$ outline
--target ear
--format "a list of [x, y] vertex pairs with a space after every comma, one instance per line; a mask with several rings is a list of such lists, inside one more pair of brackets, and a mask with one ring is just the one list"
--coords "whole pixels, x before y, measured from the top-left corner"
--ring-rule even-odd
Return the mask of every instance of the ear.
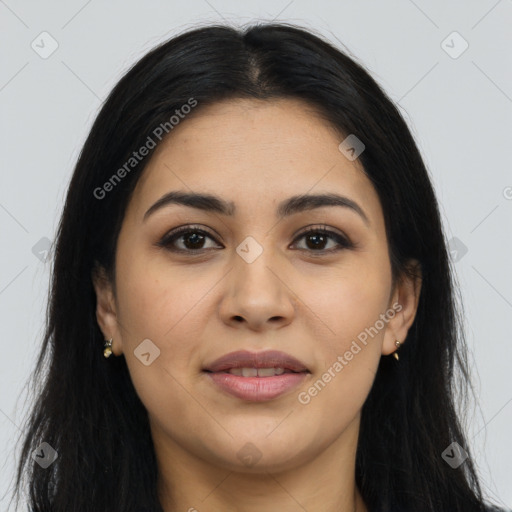
[[113, 338], [112, 348], [112, 352], [117, 356], [122, 354], [122, 342], [121, 333], [116, 311], [116, 307], [115, 296], [112, 283], [104, 268], [96, 264], [91, 275], [96, 297], [96, 316], [98, 324], [106, 340]]
[[397, 339], [402, 345], [406, 339], [408, 331], [413, 322], [416, 315], [420, 295], [422, 280], [421, 264], [416, 260], [410, 260], [407, 265], [407, 269], [398, 279], [393, 291], [389, 306], [389, 310], [394, 310], [395, 314], [389, 321], [385, 331], [382, 352], [383, 355], [389, 355], [397, 350], [395, 343]]

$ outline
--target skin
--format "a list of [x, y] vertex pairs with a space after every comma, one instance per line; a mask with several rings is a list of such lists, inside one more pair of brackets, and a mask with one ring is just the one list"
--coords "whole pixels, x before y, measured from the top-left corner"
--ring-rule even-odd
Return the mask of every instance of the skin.
[[[363, 512], [367, 510], [355, 484], [355, 457], [362, 407], [371, 387], [380, 358], [396, 351], [395, 340], [404, 341], [415, 316], [422, 281], [405, 278], [393, 285], [383, 214], [378, 196], [357, 159], [351, 162], [337, 148], [344, 137], [300, 101], [290, 99], [266, 101], [239, 99], [226, 101], [200, 109], [176, 126], [154, 153], [140, 179], [126, 212], [117, 244], [115, 286], [99, 272], [93, 276], [97, 299], [97, 319], [106, 339], [113, 337], [114, 356], [124, 355], [136, 390], [148, 412], [159, 468], [158, 488], [165, 512], [255, 511]], [[202, 368], [222, 355], [242, 348], [255, 352], [271, 349], [281, 350], [303, 361], [311, 372], [300, 386], [273, 400], [257, 403], [229, 396], [212, 384]], [[333, 192], [344, 195], [358, 203], [368, 217], [369, 225], [352, 209], [330, 206], [301, 212], [277, 221], [276, 204], [293, 195]], [[360, 333], [372, 325], [396, 303], [402, 307], [307, 405], [298, 402], [298, 394], [309, 389], [348, 349]], [[236, 215], [226, 216], [175, 204], [162, 207], [144, 220], [144, 213], [162, 196], [172, 190], [212, 193], [236, 204]], [[196, 225], [209, 233], [200, 256], [193, 256], [194, 245], [180, 237], [173, 244], [190, 253], [181, 255], [157, 244], [166, 233], [181, 225]], [[329, 238], [317, 250], [310, 236], [300, 236], [304, 227], [325, 227], [350, 239], [357, 247], [318, 254], [339, 245]], [[250, 264], [239, 256], [235, 248], [250, 235], [264, 248], [262, 254]], [[146, 367], [133, 353], [143, 339], [149, 339], [160, 349], [160, 356]], [[248, 467], [237, 455], [247, 442], [254, 444], [261, 459]]]

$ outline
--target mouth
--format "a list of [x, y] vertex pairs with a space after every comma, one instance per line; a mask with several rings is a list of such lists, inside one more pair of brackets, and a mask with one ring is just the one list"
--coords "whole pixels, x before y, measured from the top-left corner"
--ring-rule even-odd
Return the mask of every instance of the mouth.
[[[305, 364], [296, 358], [290, 355], [280, 351], [270, 350], [259, 352], [251, 352], [243, 350], [229, 353], [217, 359], [205, 367], [204, 371], [216, 373], [236, 370], [234, 374], [238, 371], [246, 372], [244, 376], [251, 377], [255, 377], [254, 369], [263, 376], [272, 376], [272, 374], [266, 375], [264, 370], [273, 370], [279, 373], [290, 372], [310, 372]], [[243, 373], [238, 374], [243, 376]]]
[[243, 351], [238, 351], [226, 355], [218, 359], [202, 370], [207, 374], [213, 384], [222, 391], [243, 400], [260, 402], [270, 400], [278, 397], [289, 391], [301, 383], [311, 372], [301, 361], [287, 354], [277, 351], [269, 351], [254, 353]]
[[236, 368], [230, 368], [226, 370], [218, 372], [210, 372], [213, 373], [226, 373], [243, 377], [261, 377], [259, 378], [273, 377], [277, 375], [281, 375], [285, 373], [302, 373], [300, 372], [295, 372], [291, 370], [280, 367], [241, 367], [243, 368], [238, 367]]

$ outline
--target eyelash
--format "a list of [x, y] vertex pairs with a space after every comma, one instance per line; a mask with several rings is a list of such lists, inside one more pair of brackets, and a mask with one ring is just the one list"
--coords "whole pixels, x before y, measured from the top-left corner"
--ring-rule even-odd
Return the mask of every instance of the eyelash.
[[[298, 249], [300, 250], [307, 251], [319, 256], [332, 254], [341, 250], [355, 248], [356, 245], [343, 236], [326, 228], [325, 225], [320, 227], [311, 227], [301, 233], [295, 238], [293, 243], [307, 235], [318, 234], [333, 240], [338, 244], [338, 248], [317, 250], [311, 249]], [[191, 253], [200, 254], [212, 249], [177, 249], [171, 247], [174, 242], [185, 234], [199, 234], [207, 236], [217, 243], [211, 234], [201, 228], [194, 226], [184, 226], [167, 233], [157, 244], [159, 246], [176, 253]]]

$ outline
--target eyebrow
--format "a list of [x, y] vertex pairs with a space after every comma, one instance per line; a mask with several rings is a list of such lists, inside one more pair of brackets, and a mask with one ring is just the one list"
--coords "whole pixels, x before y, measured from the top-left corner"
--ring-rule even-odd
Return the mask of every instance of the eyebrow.
[[[225, 200], [217, 196], [207, 193], [197, 193], [191, 192], [171, 191], [160, 198], [144, 213], [143, 222], [152, 214], [163, 207], [173, 204], [177, 204], [194, 208], [204, 211], [218, 213], [227, 216], [233, 216], [237, 210], [234, 202]], [[365, 224], [370, 225], [369, 219], [362, 208], [354, 201], [344, 196], [332, 193], [327, 194], [301, 195], [293, 196], [279, 203], [276, 214], [279, 219], [301, 212], [323, 207], [334, 206], [347, 208], [357, 213], [363, 220]]]

